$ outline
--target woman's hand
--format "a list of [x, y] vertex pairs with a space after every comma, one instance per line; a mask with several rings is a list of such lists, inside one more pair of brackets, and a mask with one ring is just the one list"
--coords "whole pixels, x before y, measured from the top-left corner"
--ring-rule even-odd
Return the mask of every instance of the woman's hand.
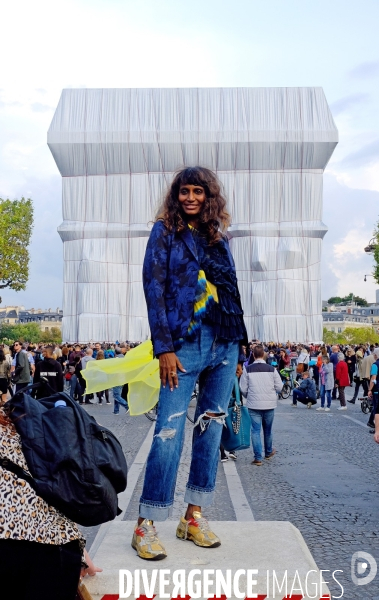
[[159, 355], [160, 377], [161, 382], [163, 387], [165, 387], [167, 381], [171, 391], [173, 391], [174, 387], [178, 388], [178, 381], [177, 372], [178, 368], [181, 372], [186, 372], [179, 360], [174, 352], [167, 353], [163, 353]]
[[88, 566], [88, 568], [83, 568], [82, 567], [80, 576], [83, 578], [87, 575], [92, 576], [96, 575], [97, 572], [102, 572], [102, 568], [96, 567], [91, 559], [88, 554], [86, 550], [84, 550], [84, 559]]

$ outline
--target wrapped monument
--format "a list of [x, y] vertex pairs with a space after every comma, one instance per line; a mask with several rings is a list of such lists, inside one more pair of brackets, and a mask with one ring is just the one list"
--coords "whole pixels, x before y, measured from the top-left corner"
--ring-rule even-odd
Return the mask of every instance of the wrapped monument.
[[319, 341], [322, 335], [320, 263], [322, 240], [327, 228], [322, 221], [322, 185], [323, 171], [338, 141], [338, 133], [321, 88], [196, 88], [188, 89], [69, 89], [63, 92], [48, 133], [48, 144], [63, 178], [63, 223], [58, 229], [64, 245], [63, 339], [69, 341], [87, 341], [144, 340], [150, 335], [141, 281], [144, 250], [157, 206], [176, 169], [185, 166], [203, 165], [216, 171], [225, 188], [233, 221], [229, 233], [237, 270], [248, 335], [267, 341]]

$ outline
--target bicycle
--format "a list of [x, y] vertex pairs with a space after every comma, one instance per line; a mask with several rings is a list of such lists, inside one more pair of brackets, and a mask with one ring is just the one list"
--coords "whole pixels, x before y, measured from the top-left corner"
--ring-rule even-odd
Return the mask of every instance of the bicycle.
[[285, 381], [282, 389], [279, 395], [282, 399], [286, 399], [290, 396], [293, 389], [297, 389], [300, 385], [298, 381], [297, 381], [292, 377], [292, 373], [295, 369], [291, 367], [286, 367], [279, 372], [282, 377]]
[[364, 414], [367, 414], [371, 412], [373, 407], [373, 398], [367, 396], [357, 399], [361, 401], [361, 409]]
[[[186, 417], [191, 423], [195, 423], [195, 412], [196, 410], [199, 391], [199, 384], [197, 380], [193, 392], [191, 396], [190, 402], [186, 412]], [[156, 421], [157, 417], [158, 407], [158, 401], [157, 404], [149, 411], [143, 414], [151, 421]]]

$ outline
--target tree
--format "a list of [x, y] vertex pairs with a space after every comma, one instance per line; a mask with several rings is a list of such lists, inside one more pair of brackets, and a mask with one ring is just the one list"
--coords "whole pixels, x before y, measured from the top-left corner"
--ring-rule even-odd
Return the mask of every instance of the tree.
[[4, 324], [4, 323], [0, 325], [0, 341], [12, 341], [12, 342], [16, 340], [16, 337], [14, 329], [14, 325]]
[[328, 303], [331, 304], [340, 304], [342, 302], [342, 298], [337, 296], [336, 297], [332, 297], [327, 300]]
[[367, 301], [365, 299], [355, 295], [351, 293], [344, 297], [337, 297], [339, 296], [329, 298], [328, 301], [329, 304], [343, 304], [348, 303], [353, 301], [359, 306], [360, 306], [364, 307], [368, 305]]
[[343, 332], [339, 333], [328, 331], [325, 327], [323, 331], [323, 341], [328, 344], [350, 344], [379, 343], [379, 335], [375, 333], [374, 329], [371, 327], [358, 327], [360, 328], [347, 327]]
[[354, 293], [351, 293], [343, 298], [342, 297], [342, 302], [344, 302], [345, 303], [354, 301], [358, 306], [360, 306], [364, 307], [368, 305], [367, 301], [365, 299], [353, 294]]
[[25, 289], [29, 274], [29, 253], [28, 248], [30, 241], [33, 225], [33, 207], [31, 199], [22, 198], [19, 200], [0, 199], [0, 288], [8, 288], [18, 291]]
[[0, 340], [7, 340], [11, 342], [18, 340], [23, 341], [21, 342], [27, 341], [33, 343], [41, 341], [42, 332], [38, 324], [39, 323], [31, 322], [29, 323], [12, 325], [6, 324], [2, 324], [0, 327]]
[[47, 343], [56, 343], [60, 344], [62, 342], [62, 338], [60, 329], [57, 327], [52, 327], [51, 330], [43, 332], [40, 335], [40, 339], [39, 341]]
[[323, 330], [323, 342], [326, 344], [333, 345], [335, 342], [336, 344], [335, 339], [336, 335], [335, 332], [332, 332], [328, 330], [328, 329], [324, 327]]
[[342, 333], [345, 339], [347, 344], [360, 344], [369, 343], [371, 344], [379, 342], [379, 337], [372, 327], [358, 327], [360, 328], [347, 327]]

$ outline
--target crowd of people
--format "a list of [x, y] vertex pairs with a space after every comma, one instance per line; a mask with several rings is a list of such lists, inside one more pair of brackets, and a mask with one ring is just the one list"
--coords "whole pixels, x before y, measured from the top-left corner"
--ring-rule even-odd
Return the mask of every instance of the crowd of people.
[[[29, 385], [39, 383], [40, 387], [31, 392], [36, 397], [47, 396], [55, 392], [67, 391], [74, 400], [81, 404], [104, 404], [111, 405], [109, 390], [104, 390], [97, 393], [96, 397], [86, 394], [86, 382], [82, 375], [89, 361], [113, 358], [123, 358], [128, 351], [140, 343], [118, 342], [111, 344], [102, 343], [47, 345], [16, 341], [11, 345], [0, 344], [0, 391], [2, 404], [17, 391]], [[127, 390], [123, 386], [112, 387], [113, 399], [113, 414], [119, 414], [121, 405], [127, 411], [128, 407], [126, 396]]]
[[[346, 410], [348, 403], [355, 404], [362, 396], [371, 399], [372, 409], [367, 425], [374, 434], [378, 399], [378, 392], [376, 380], [379, 362], [379, 346], [366, 344], [354, 346], [330, 346], [326, 344], [286, 344], [262, 343], [258, 340], [254, 340], [241, 348], [236, 374], [239, 381], [239, 388], [246, 404], [251, 422], [252, 465], [259, 467], [274, 457], [276, 453], [273, 443], [273, 430], [274, 415], [283, 385], [289, 376], [298, 381], [299, 386], [293, 388], [292, 406], [296, 408], [299, 402], [311, 408], [321, 401], [316, 411], [330, 411], [333, 399], [339, 400], [338, 410]], [[85, 380], [82, 375], [89, 361], [122, 358], [139, 343], [119, 342], [113, 344], [101, 343], [48, 345], [17, 342], [11, 345], [0, 344], [0, 379], [1, 405], [15, 393], [34, 382], [42, 385], [33, 392], [37, 398], [65, 390], [80, 404], [110, 404], [113, 395], [113, 412], [118, 415], [121, 407], [128, 411], [127, 395], [121, 386], [108, 390], [97, 392], [96, 397], [86, 395]], [[64, 546], [68, 552], [67, 561], [77, 561], [76, 571], [70, 569], [75, 582], [80, 568], [82, 575], [95, 573], [99, 570], [84, 551], [84, 540], [76, 525], [60, 515], [37, 496], [35, 501], [41, 504], [39, 514], [49, 512], [52, 523], [48, 535], [54, 534], [53, 549], [58, 548], [62, 541], [53, 528], [68, 532], [70, 543]], [[10, 457], [19, 451], [17, 437], [14, 433], [8, 437], [13, 441], [8, 447]], [[227, 453], [221, 444], [221, 460], [237, 459], [237, 454], [234, 450]], [[53, 566], [57, 559], [53, 551], [42, 558]], [[0, 427], [11, 429], [11, 424], [0, 414]], [[29, 556], [30, 546], [27, 542], [24, 548], [17, 544], [16, 549]], [[345, 392], [346, 387], [352, 387], [354, 391], [352, 398], [346, 401]], [[9, 547], [0, 540], [0, 553]], [[46, 548], [45, 544], [35, 544], [37, 550]], [[207, 544], [218, 543], [213, 537]], [[137, 528], [135, 538], [142, 530]], [[159, 557], [164, 552], [159, 548]], [[41, 558], [37, 552], [36, 561]], [[138, 548], [136, 539], [134, 545]]]
[[[276, 368], [283, 377], [283, 370], [294, 371], [297, 380], [301, 380], [300, 386], [294, 389], [292, 406], [296, 407], [299, 400], [309, 408], [317, 403], [318, 396], [321, 400], [321, 405], [315, 410], [322, 411], [330, 411], [332, 400], [339, 400], [340, 404], [337, 410], [347, 410], [347, 403], [355, 404], [362, 389], [361, 397], [372, 398], [372, 413], [368, 423], [368, 427], [374, 427], [374, 417], [377, 403], [376, 376], [379, 368], [375, 364], [379, 359], [379, 344], [345, 345], [311, 344], [307, 345], [293, 344], [289, 342], [285, 344], [263, 343], [265, 361]], [[254, 361], [253, 350], [258, 341], [254, 340], [244, 349], [247, 365]], [[352, 399], [346, 401], [345, 392], [346, 387], [351, 387], [355, 390]]]
[[[261, 343], [257, 340], [253, 340], [246, 346], [242, 346], [242, 357], [239, 362], [247, 367], [255, 361], [254, 348], [261, 345], [263, 349], [263, 356], [259, 359], [272, 366], [280, 374], [281, 382], [285, 382], [284, 374], [291, 379], [295, 379], [300, 383], [293, 391], [292, 407], [297, 407], [299, 402], [311, 408], [321, 399], [316, 411], [331, 411], [332, 400], [340, 400], [338, 410], [347, 410], [347, 403], [355, 404], [359, 396], [371, 399], [372, 409], [367, 425], [373, 430], [375, 426], [374, 419], [377, 401], [376, 384], [376, 375], [379, 369], [375, 364], [379, 357], [379, 345], [368, 344], [358, 345], [297, 344]], [[89, 361], [123, 357], [141, 342], [130, 342], [47, 345], [16, 341], [11, 345], [0, 344], [0, 383], [1, 403], [5, 402], [13, 393], [30, 384], [47, 382], [49, 386], [33, 392], [36, 397], [65, 390], [80, 404], [101, 404], [111, 405], [113, 396], [113, 413], [119, 415], [121, 407], [127, 411], [127, 385], [112, 387], [112, 397], [107, 389], [96, 393], [96, 397], [92, 394], [86, 394], [86, 384], [83, 373]], [[353, 397], [347, 401], [345, 397], [345, 387], [352, 387], [354, 391]], [[228, 458], [223, 453], [223, 461]]]
[[[299, 385], [293, 391], [292, 407], [297, 407], [299, 401], [309, 408], [315, 405], [320, 397], [320, 406], [315, 410], [322, 411], [330, 411], [333, 400], [339, 400], [340, 404], [337, 410], [347, 410], [347, 403], [355, 404], [361, 391], [362, 397], [371, 398], [373, 408], [367, 425], [373, 429], [377, 398], [373, 391], [377, 367], [374, 363], [379, 359], [379, 345], [366, 344], [353, 346], [318, 344], [303, 345], [290, 343], [278, 344], [272, 343], [262, 343], [264, 353], [262, 359], [267, 365], [272, 365], [281, 377], [281, 382], [285, 381], [284, 374], [299, 381]], [[2, 403], [20, 389], [30, 384], [48, 381], [49, 387], [35, 392], [36, 397], [65, 390], [80, 404], [111, 404], [110, 389], [97, 392], [96, 396], [86, 394], [86, 384], [83, 373], [89, 361], [123, 357], [141, 342], [130, 342], [47, 345], [16, 341], [12, 346], [0, 344], [0, 390]], [[112, 387], [113, 405], [113, 414], [120, 414], [120, 406], [128, 411], [127, 396], [127, 386]], [[242, 346], [244, 365], [249, 366], [254, 360], [254, 348], [261, 343], [257, 340], [253, 340], [246, 346]], [[345, 400], [345, 387], [354, 387], [353, 399]]]
[[[377, 377], [379, 365], [379, 345], [366, 344], [353, 346], [343, 345], [311, 344], [307, 345], [286, 343], [288, 344], [262, 343], [258, 340], [252, 340], [249, 345], [243, 347], [243, 370], [239, 382], [241, 393], [245, 398], [252, 424], [251, 439], [254, 456], [252, 464], [258, 466], [263, 464], [263, 453], [261, 435], [263, 431], [265, 459], [271, 458], [277, 452], [273, 447], [272, 429], [275, 409], [284, 384], [293, 377], [297, 382], [292, 391], [292, 407], [297, 408], [299, 401], [310, 409], [320, 401], [316, 411], [330, 412], [333, 400], [340, 401], [337, 410], [343, 411], [347, 410], [347, 403], [354, 404], [360, 399], [368, 400], [371, 410], [367, 425], [370, 429], [370, 433], [375, 434], [375, 415], [378, 410], [378, 399], [379, 387], [377, 383]], [[226, 454], [221, 445], [221, 461], [225, 462], [228, 458], [237, 459], [237, 452]], [[346, 387], [352, 387], [354, 391], [353, 398], [346, 400], [345, 393]]]
[[[233, 387], [240, 389], [247, 405], [236, 410], [230, 428], [235, 435], [240, 428], [237, 412], [249, 427], [254, 457], [252, 464], [258, 467], [275, 456], [272, 434], [274, 412], [284, 384], [293, 373], [298, 381], [293, 387], [293, 408], [299, 401], [311, 409], [321, 397], [320, 411], [330, 410], [332, 398], [339, 398], [339, 410], [346, 410], [345, 388], [356, 385], [352, 403], [357, 401], [361, 385], [364, 394], [373, 399], [370, 427], [377, 411], [379, 347], [308, 345], [261, 343], [257, 340], [248, 343], [235, 267], [226, 232], [231, 222], [226, 200], [216, 174], [204, 167], [190, 167], [177, 171], [159, 209], [147, 244], [143, 267], [143, 281], [153, 352], [159, 363], [159, 399], [155, 431], [147, 460], [139, 508], [131, 543], [140, 559], [157, 561], [168, 555], [153, 522], [166, 520], [172, 512], [176, 479], [180, 463], [187, 411], [195, 385], [199, 381], [199, 392], [193, 426], [191, 460], [184, 498], [186, 506], [177, 526], [175, 536], [203, 548], [216, 548], [222, 542], [202, 513], [211, 504], [215, 494], [217, 466], [223, 427], [228, 427], [229, 405]], [[23, 581], [25, 593], [18, 596], [24, 600], [46, 600], [51, 597], [50, 579], [40, 577], [41, 568], [55, 579], [56, 600], [74, 600], [80, 571], [94, 575], [97, 570], [85, 553], [83, 536], [76, 525], [34, 493], [25, 476], [31, 481], [20, 438], [5, 407], [0, 408], [0, 443], [4, 460], [0, 466], [0, 578]], [[79, 404], [111, 404], [109, 390], [96, 391], [96, 398], [86, 393], [84, 372], [90, 361], [124, 358], [134, 345], [126, 342], [113, 344], [31, 345], [16, 341], [13, 345], [0, 347], [0, 384], [2, 403], [9, 406], [8, 397], [33, 382], [36, 386], [27, 392], [41, 398], [66, 389]], [[112, 387], [115, 414], [128, 407], [126, 386]], [[234, 448], [249, 448], [250, 439], [247, 434], [247, 440]], [[17, 463], [15, 472], [8, 469], [10, 462]], [[56, 415], [66, 415], [58, 405]], [[375, 441], [379, 443], [379, 421]]]

